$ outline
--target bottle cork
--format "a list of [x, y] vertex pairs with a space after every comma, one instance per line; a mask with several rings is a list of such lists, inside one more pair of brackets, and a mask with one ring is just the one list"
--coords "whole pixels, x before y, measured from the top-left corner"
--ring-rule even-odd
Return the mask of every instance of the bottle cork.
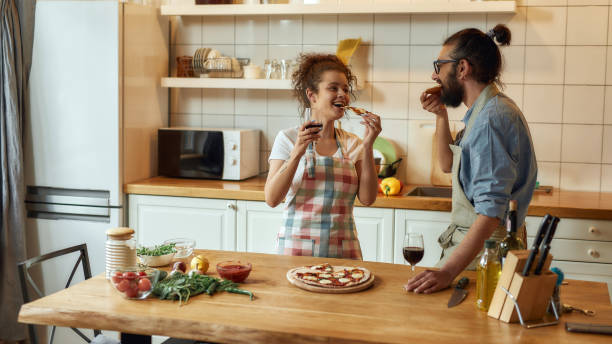
[[515, 200], [510, 200], [509, 205], [509, 210], [512, 211], [516, 211], [517, 209], [518, 202]]

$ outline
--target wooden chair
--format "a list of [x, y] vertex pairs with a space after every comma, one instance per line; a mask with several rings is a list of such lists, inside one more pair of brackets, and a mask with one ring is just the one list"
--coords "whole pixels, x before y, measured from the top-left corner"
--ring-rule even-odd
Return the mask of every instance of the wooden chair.
[[[52, 252], [36, 257], [18, 263], [18, 268], [21, 284], [22, 295], [25, 303], [32, 301], [27, 286], [31, 286], [39, 298], [44, 296], [37, 284], [33, 280], [28, 270], [33, 266], [48, 260], [78, 251], [80, 251], [79, 256], [73, 268], [64, 288], [68, 288], [71, 283], [80, 262], [81, 263], [85, 279], [91, 278], [91, 271], [86, 244], [81, 244]], [[30, 324], [28, 328], [31, 344], [38, 344], [38, 340], [34, 326]], [[84, 340], [89, 343], [91, 340], [75, 327], [71, 329]], [[53, 326], [49, 343], [53, 343], [56, 326]], [[101, 331], [99, 330], [94, 330], [94, 336], [100, 335]]]

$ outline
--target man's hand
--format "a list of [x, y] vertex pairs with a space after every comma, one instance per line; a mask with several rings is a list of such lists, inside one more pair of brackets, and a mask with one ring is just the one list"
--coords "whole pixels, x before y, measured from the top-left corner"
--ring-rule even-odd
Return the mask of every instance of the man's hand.
[[424, 110], [433, 113], [438, 116], [448, 117], [448, 114], [445, 105], [441, 102], [440, 98], [440, 94], [430, 94], [423, 92], [420, 97], [420, 101]]
[[404, 287], [406, 291], [412, 291], [416, 293], [420, 293], [429, 294], [449, 287], [453, 280], [453, 276], [449, 272], [440, 270], [427, 270], [418, 274], [409, 280], [407, 284]]

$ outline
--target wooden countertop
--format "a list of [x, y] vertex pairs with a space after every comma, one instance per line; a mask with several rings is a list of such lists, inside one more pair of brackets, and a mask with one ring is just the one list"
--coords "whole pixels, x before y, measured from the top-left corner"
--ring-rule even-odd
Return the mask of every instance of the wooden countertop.
[[[129, 194], [137, 194], [210, 198], [264, 201], [264, 194], [265, 176], [258, 176], [242, 181], [232, 181], [188, 179], [156, 177], [124, 185], [124, 191]], [[541, 193], [535, 193], [528, 210], [528, 215], [537, 216], [542, 216], [548, 213], [563, 218], [612, 219], [612, 193], [568, 191], [554, 189], [551, 194]], [[446, 198], [394, 196], [387, 197], [379, 196], [372, 207], [422, 210], [451, 211], [451, 198]], [[405, 185], [403, 193], [412, 189], [415, 185]], [[361, 206], [357, 199], [356, 205]]]
[[[28, 323], [102, 329], [147, 335], [151, 334], [215, 342], [240, 343], [455, 343], [460, 339], [469, 338], [468, 343], [539, 343], [543, 338], [552, 343], [609, 343], [611, 337], [602, 335], [569, 333], [564, 330], [564, 321], [606, 324], [612, 324], [612, 310], [606, 285], [602, 283], [570, 280], [568, 285], [561, 286], [561, 299], [565, 303], [596, 311], [594, 318], [577, 313], [565, 314], [558, 325], [525, 330], [518, 324], [508, 324], [489, 317], [475, 308], [475, 272], [465, 272], [461, 274], [470, 278], [467, 299], [454, 308], [448, 309], [447, 304], [452, 288], [430, 295], [407, 293], [401, 288], [411, 274], [409, 267], [404, 265], [325, 258], [299, 257], [224, 251], [198, 251], [210, 260], [212, 273], [217, 262], [230, 259], [238, 259], [253, 263], [253, 270], [242, 288], [252, 291], [256, 297], [253, 301], [242, 295], [219, 293], [211, 297], [205, 294], [191, 298], [188, 304], [179, 307], [178, 303], [150, 298], [143, 301], [126, 300], [100, 275], [72, 287], [21, 306], [18, 321]], [[285, 275], [290, 268], [324, 262], [348, 266], [358, 265], [370, 269], [376, 277], [373, 287], [361, 292], [350, 294], [318, 294], [299, 289], [288, 282]]]

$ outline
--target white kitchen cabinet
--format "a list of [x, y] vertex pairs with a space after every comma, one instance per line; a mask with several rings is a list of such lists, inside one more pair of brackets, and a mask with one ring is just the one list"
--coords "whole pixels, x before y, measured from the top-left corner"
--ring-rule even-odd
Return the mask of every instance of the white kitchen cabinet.
[[[267, 206], [265, 202], [249, 201], [237, 201], [237, 250], [242, 251], [264, 253], [276, 253], [275, 246], [277, 234], [283, 222], [283, 205], [273, 208]], [[363, 258], [368, 261], [392, 262], [393, 253], [393, 209], [387, 209], [355, 207], [354, 212], [356, 226], [362, 250]]]
[[276, 253], [275, 245], [278, 232], [283, 222], [283, 208], [282, 204], [274, 208], [269, 207], [265, 202], [257, 201], [237, 201], [237, 250], [241, 251], [263, 253]]
[[[551, 253], [553, 257], [552, 267], [558, 266], [564, 273], [566, 278], [606, 282], [612, 282], [612, 221], [585, 219], [566, 219], [562, 218], [558, 226], [553, 240], [551, 244]], [[538, 228], [543, 218], [527, 216], [526, 221], [529, 248], [532, 244]]]
[[354, 214], [355, 222], [364, 261], [372, 261], [393, 263], [393, 245], [394, 209], [359, 207], [354, 207]]
[[136, 231], [137, 242], [141, 245], [161, 244], [166, 239], [181, 237], [192, 238], [196, 240], [196, 247], [201, 249], [236, 250], [236, 200], [196, 198], [140, 195], [130, 194], [129, 199], [129, 226]]
[[429, 211], [396, 209], [395, 214], [394, 257], [393, 262], [397, 264], [407, 264], [403, 256], [403, 244], [404, 236], [406, 232], [423, 234], [424, 244], [424, 257], [417, 265], [425, 267], [432, 267], [439, 261], [442, 250], [437, 239], [447, 228], [451, 222], [450, 212]]

